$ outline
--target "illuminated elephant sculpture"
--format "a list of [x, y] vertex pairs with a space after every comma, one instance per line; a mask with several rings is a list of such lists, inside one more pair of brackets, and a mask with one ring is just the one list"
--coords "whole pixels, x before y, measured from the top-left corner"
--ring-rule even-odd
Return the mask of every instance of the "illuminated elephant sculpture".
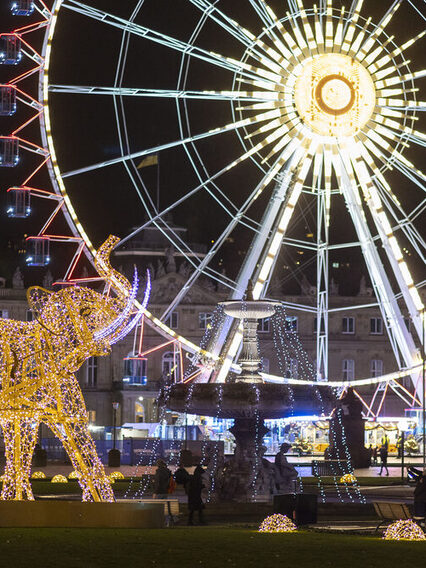
[[39, 287], [29, 288], [27, 295], [29, 303], [37, 318], [31, 322], [0, 320], [0, 423], [4, 436], [6, 461], [1, 499], [17, 500], [34, 499], [29, 478], [33, 453], [40, 423], [45, 423], [62, 442], [77, 473], [84, 500], [111, 501], [114, 497], [109, 480], [97, 455], [95, 445], [88, 429], [87, 411], [79, 384], [74, 374], [89, 357], [108, 355], [111, 350], [111, 345], [126, 335], [138, 322], [148, 302], [150, 286], [149, 274], [141, 308], [135, 314], [134, 303], [139, 285], [136, 271], [132, 286], [125, 277], [112, 269], [109, 260], [111, 251], [120, 239], [111, 235], [98, 250], [95, 259], [96, 270], [108, 285], [108, 291], [112, 286], [117, 292], [117, 297], [112, 297], [107, 293], [102, 294], [86, 287], [71, 286], [52, 293]]

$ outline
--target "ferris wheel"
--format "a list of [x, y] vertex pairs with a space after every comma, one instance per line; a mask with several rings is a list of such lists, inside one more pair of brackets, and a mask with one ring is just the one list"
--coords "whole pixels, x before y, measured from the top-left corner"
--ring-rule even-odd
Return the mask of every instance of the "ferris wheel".
[[[335, 0], [321, 0], [316, 4], [294, 0], [277, 2], [261, 0], [180, 0], [166, 1], [140, 0], [131, 8], [107, 11], [104, 2], [55, 1], [49, 8], [42, 2], [33, 2], [44, 19], [45, 39], [39, 57], [40, 84], [38, 98], [44, 155], [58, 203], [54, 213], [64, 213], [77, 249], [66, 276], [71, 279], [80, 254], [94, 255], [93, 228], [104, 215], [104, 195], [98, 194], [99, 214], [90, 220], [79, 195], [109, 181], [121, 188], [116, 193], [130, 224], [124, 242], [150, 226], [163, 233], [190, 268], [185, 284], [159, 319], [146, 312], [147, 322], [207, 363], [201, 379], [222, 382], [235, 362], [242, 341], [241, 330], [226, 319], [214, 342], [204, 350], [168, 327], [164, 322], [200, 277], [228, 289], [231, 299], [241, 298], [252, 280], [254, 299], [265, 297], [282, 249], [294, 247], [317, 262], [315, 305], [296, 307], [316, 314], [316, 380], [327, 382], [330, 378], [328, 368], [329, 264], [334, 255], [350, 249], [361, 251], [376, 299], [368, 305], [379, 305], [399, 371], [382, 379], [390, 382], [409, 374], [420, 398], [421, 355], [418, 348], [424, 337], [424, 307], [419, 291], [425, 282], [410, 269], [419, 265], [424, 272], [426, 244], [419, 228], [424, 221], [426, 176], [413, 161], [425, 145], [426, 137], [419, 126], [426, 104], [418, 99], [418, 87], [426, 73], [408, 58], [425, 36], [425, 4], [420, 0], [399, 0], [380, 3], [381, 14], [371, 1], [353, 0], [348, 9]], [[82, 132], [100, 128], [101, 119], [114, 125], [116, 155], [106, 158], [104, 152], [85, 153], [83, 141], [77, 161], [70, 160], [59, 137], [61, 118], [67, 109], [90, 107], [88, 125], [78, 124]], [[66, 29], [78, 30], [84, 21], [83, 34], [72, 36], [93, 50], [85, 76], [82, 59], [78, 74], [68, 69], [62, 52]], [[194, 221], [194, 210], [211, 233], [209, 250], [202, 256], [184, 239], [169, 218]], [[143, 165], [160, 161], [173, 188], [159, 199]], [[226, 276], [221, 268], [224, 248], [240, 238], [240, 264], [238, 272]], [[398, 38], [399, 25], [408, 9], [418, 28], [408, 37]], [[35, 238], [39, 248], [57, 237], [47, 233], [51, 217]], [[309, 235], [300, 230], [300, 222], [311, 216]], [[92, 41], [103, 33], [110, 38], [109, 43]], [[408, 315], [413, 325], [410, 331], [403, 315]], [[102, 49], [104, 61], [94, 64]], [[208, 362], [221, 361], [216, 370]], [[120, 202], [111, 200], [110, 210]]]

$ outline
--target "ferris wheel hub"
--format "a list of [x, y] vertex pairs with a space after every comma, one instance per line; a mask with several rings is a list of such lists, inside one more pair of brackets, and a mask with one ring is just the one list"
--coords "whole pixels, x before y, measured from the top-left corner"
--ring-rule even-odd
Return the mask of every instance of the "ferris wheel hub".
[[294, 98], [297, 111], [304, 122], [317, 134], [324, 136], [345, 137], [354, 135], [363, 128], [373, 114], [376, 102], [376, 93], [373, 81], [370, 74], [362, 64], [347, 55], [331, 53], [309, 59], [302, 65], [295, 85]]

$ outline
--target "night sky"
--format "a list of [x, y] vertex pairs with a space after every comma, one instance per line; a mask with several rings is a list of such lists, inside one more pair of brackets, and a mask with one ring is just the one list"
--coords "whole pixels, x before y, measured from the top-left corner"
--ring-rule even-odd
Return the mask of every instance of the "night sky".
[[[112, 86], [121, 78], [121, 86], [157, 89], [231, 90], [233, 77], [231, 73], [203, 62], [183, 59], [181, 54], [134, 35], [129, 36], [127, 58], [118, 74], [117, 65], [122, 39], [122, 31], [75, 13], [63, 7], [60, 11], [52, 53], [50, 84]], [[141, 159], [127, 162], [136, 190], [126, 168], [121, 164], [70, 177], [65, 180], [79, 217], [96, 246], [110, 233], [126, 236], [133, 227], [141, 225], [147, 217], [138, 192], [152, 211], [157, 198], [157, 167], [135, 170]], [[60, 169], [65, 172], [114, 158], [121, 154], [113, 97], [50, 93], [52, 127]], [[116, 99], [122, 133], [126, 130], [127, 138], [122, 140], [126, 152], [134, 152], [179, 139], [179, 124], [175, 100], [124, 97]], [[156, 30], [187, 42], [196, 29], [201, 13], [186, 0], [144, 0], [134, 22]], [[204, 189], [175, 210], [173, 215], [175, 223], [188, 227], [188, 241], [208, 244], [215, 240], [231, 218]], [[198, 185], [199, 181], [184, 147], [160, 152], [160, 208], [163, 209]], [[52, 206], [33, 199], [33, 216], [26, 220], [7, 219], [3, 214], [0, 223], [0, 275], [9, 276], [16, 263], [24, 264], [23, 256], [16, 256], [23, 236], [37, 232]], [[189, 116], [183, 132], [196, 134], [232, 122], [231, 103], [214, 101], [190, 101], [186, 106], [180, 102], [180, 112]], [[243, 153], [241, 143], [234, 132], [199, 143], [188, 151], [194, 161], [202, 160], [206, 172], [213, 173]], [[260, 178], [259, 167], [249, 161], [219, 179], [209, 189], [223, 203], [241, 204]], [[306, 254], [301, 258], [296, 249], [283, 251], [279, 263], [285, 292], [296, 291], [303, 271], [314, 283], [315, 267], [314, 258]], [[201, 27], [195, 44], [201, 47], [239, 59], [243, 53], [241, 45], [213, 22], [208, 20]], [[216, 266], [225, 267], [229, 275], [235, 276], [242, 256], [249, 246], [252, 232], [239, 227], [216, 260]], [[405, 1], [388, 30], [400, 45], [421, 31], [425, 23]], [[331, 272], [334, 277], [341, 280], [342, 292], [355, 293], [361, 274], [367, 274], [360, 261], [359, 251], [334, 253], [329, 262], [347, 262], [351, 265], [345, 273]], [[217, 4], [229, 15], [256, 34], [262, 32], [259, 19], [246, 0], [223, 0]], [[343, 199], [333, 201], [331, 232], [333, 243], [355, 240], [355, 234], [348, 219]], [[292, 225], [293, 236], [303, 238], [315, 231], [316, 213], [313, 200], [304, 196]], [[1, 169], [1, 211], [5, 211], [5, 190], [12, 185], [18, 185], [35, 163], [31, 154], [22, 153], [20, 166], [12, 170]], [[398, 173], [392, 172], [387, 177], [403, 205], [409, 210], [421, 200], [422, 191]], [[135, 1], [89, 0], [87, 4], [128, 19], [136, 5]], [[392, 2], [367, 0], [362, 11], [377, 21]], [[2, 2], [0, 17], [4, 31], [27, 23], [28, 19], [9, 16], [7, 2]], [[409, 52], [412, 71], [424, 68], [425, 39]], [[251, 222], [258, 222], [273, 188], [272, 183], [250, 211]], [[69, 252], [53, 247], [52, 272], [59, 273]], [[424, 149], [413, 147], [406, 151], [408, 158], [424, 170]], [[282, 0], [269, 0], [278, 16], [284, 16], [288, 4]], [[8, 134], [17, 119], [0, 117], [1, 134]], [[32, 181], [35, 187], [50, 188], [47, 174], [42, 172]], [[25, 271], [26, 285], [40, 278], [41, 270]], [[6, 81], [14, 70], [1, 66], [0, 71], [1, 81]], [[424, 278], [424, 266], [417, 262], [413, 267], [417, 278]], [[25, 137], [37, 136], [37, 126], [24, 130]], [[425, 80], [417, 82], [423, 93], [418, 98], [425, 101]], [[415, 222], [424, 235], [424, 215]], [[59, 220], [52, 230], [64, 231], [63, 222]], [[425, 120], [421, 116], [417, 129], [425, 131]], [[414, 0], [420, 10], [426, 10], [422, 0]], [[19, 118], [27, 116], [27, 110], [19, 108]], [[350, 4], [334, 0], [334, 7]]]

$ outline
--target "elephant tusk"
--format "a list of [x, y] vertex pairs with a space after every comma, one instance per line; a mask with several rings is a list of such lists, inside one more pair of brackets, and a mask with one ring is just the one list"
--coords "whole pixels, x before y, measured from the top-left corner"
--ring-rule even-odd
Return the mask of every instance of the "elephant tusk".
[[144, 297], [141, 307], [136, 314], [133, 319], [129, 322], [111, 342], [113, 344], [119, 341], [132, 331], [137, 324], [140, 320], [147, 306], [149, 300], [151, 289], [151, 280], [150, 273], [151, 272], [147, 271], [147, 281], [145, 290]]
[[96, 341], [104, 339], [108, 336], [112, 334], [123, 322], [130, 314], [137, 294], [139, 281], [137, 271], [135, 267], [133, 282], [132, 286], [126, 306], [122, 313], [110, 324], [102, 330], [95, 332], [94, 337]]

